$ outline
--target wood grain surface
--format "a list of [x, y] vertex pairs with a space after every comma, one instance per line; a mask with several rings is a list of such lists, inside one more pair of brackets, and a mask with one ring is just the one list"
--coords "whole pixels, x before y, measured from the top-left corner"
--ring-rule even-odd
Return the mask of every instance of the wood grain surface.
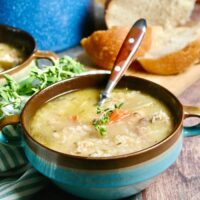
[[184, 72], [180, 74], [176, 75], [172, 75], [166, 76], [150, 74], [144, 72], [139, 70], [137, 71], [128, 70], [127, 74], [139, 77], [144, 78], [148, 80], [152, 81], [166, 88], [174, 94], [177, 95], [177, 96], [182, 94], [185, 90], [187, 88], [191, 85], [195, 83], [200, 77], [200, 64], [198, 64], [192, 66]]

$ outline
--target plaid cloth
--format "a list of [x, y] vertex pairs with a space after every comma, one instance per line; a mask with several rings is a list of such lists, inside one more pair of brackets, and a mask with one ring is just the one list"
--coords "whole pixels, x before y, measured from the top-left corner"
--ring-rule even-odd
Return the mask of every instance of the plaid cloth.
[[[48, 183], [47, 179], [40, 174], [34, 169], [31, 166], [28, 162], [21, 147], [12, 146], [0, 144], [0, 200], [19, 200], [28, 199], [31, 197], [41, 189]], [[12, 126], [9, 125], [2, 130], [4, 131], [0, 134], [4, 134], [7, 138], [12, 137], [19, 137], [22, 131], [20, 125]]]

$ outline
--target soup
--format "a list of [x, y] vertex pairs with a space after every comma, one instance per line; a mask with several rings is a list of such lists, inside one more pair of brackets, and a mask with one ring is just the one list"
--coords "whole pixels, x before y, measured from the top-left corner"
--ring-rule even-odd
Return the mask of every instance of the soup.
[[101, 157], [116, 156], [135, 152], [151, 146], [161, 141], [171, 134], [173, 128], [173, 122], [171, 114], [168, 108], [163, 103], [149, 95], [146, 94], [139, 91], [134, 91], [127, 89], [114, 89], [111, 95], [106, 101], [102, 108], [96, 106], [97, 102], [99, 98], [100, 90], [91, 88], [73, 92], [59, 96], [44, 104], [34, 115], [30, 125], [30, 133], [33, 138], [40, 143], [49, 148], [60, 152], [73, 155], [95, 157]]
[[24, 60], [24, 56], [22, 51], [21, 51], [17, 48], [9, 44], [4, 43], [0, 43], [0, 72], [13, 67], [19, 64]]

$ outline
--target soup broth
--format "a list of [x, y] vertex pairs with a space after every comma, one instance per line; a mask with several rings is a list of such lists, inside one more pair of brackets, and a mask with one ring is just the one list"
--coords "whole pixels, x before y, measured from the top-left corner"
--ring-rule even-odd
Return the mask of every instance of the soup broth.
[[[171, 134], [173, 127], [173, 122], [171, 114], [168, 108], [163, 103], [149, 95], [143, 93], [139, 91], [134, 91], [126, 89], [114, 89], [111, 95], [101, 109], [106, 110], [114, 105], [121, 104], [122, 106], [109, 114], [107, 117], [108, 122], [104, 126], [106, 129], [106, 134], [102, 136], [94, 127], [94, 121], [100, 118], [104, 114], [100, 113], [97, 114], [97, 107], [96, 105], [99, 98], [100, 90], [91, 88], [77, 91], [57, 97], [54, 99], [46, 103], [37, 111], [32, 120], [30, 128], [31, 136], [40, 143], [49, 148], [60, 152], [80, 156], [101, 157], [116, 156], [135, 152], [151, 146], [161, 141]], [[116, 110], [121, 114], [116, 115]]]
[[0, 43], [0, 72], [5, 71], [3, 70], [9, 69], [23, 62], [24, 58], [24, 55], [22, 51], [21, 51], [17, 48], [9, 44], [4, 43]]

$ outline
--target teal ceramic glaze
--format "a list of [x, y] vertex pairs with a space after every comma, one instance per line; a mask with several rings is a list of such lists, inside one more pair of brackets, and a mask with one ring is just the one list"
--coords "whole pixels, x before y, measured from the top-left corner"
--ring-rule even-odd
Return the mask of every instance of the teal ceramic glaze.
[[114, 199], [118, 199], [130, 196], [139, 192], [147, 187], [152, 182], [153, 178], [157, 176], [164, 171], [175, 162], [177, 158], [181, 151], [182, 145], [182, 141], [183, 137], [180, 136], [176, 143], [166, 151], [160, 155], [153, 159], [135, 166], [131, 167], [123, 168], [115, 170], [101, 171], [92, 171], [76, 170], [68, 168], [61, 167], [52, 163], [47, 162], [45, 159], [38, 156], [25, 144], [25, 152], [27, 157], [32, 164], [39, 172], [43, 174], [49, 178], [58, 186], [64, 190], [76, 196], [88, 199], [96, 199], [101, 200], [105, 199], [109, 200]]
[[192, 127], [188, 127], [184, 128], [184, 136], [187, 137], [195, 136], [200, 135], [200, 125]]

